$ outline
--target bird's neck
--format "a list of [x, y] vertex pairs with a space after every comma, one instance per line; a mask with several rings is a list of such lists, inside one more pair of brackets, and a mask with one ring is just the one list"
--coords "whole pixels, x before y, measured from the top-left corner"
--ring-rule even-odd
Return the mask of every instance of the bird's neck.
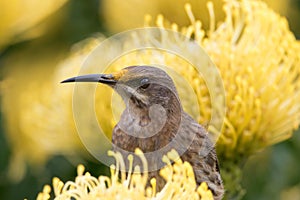
[[127, 142], [134, 144], [135, 142], [136, 146], [140, 148], [145, 152], [147, 152], [159, 149], [165, 146], [173, 139], [177, 132], [179, 128], [181, 121], [183, 112], [179, 101], [174, 102], [170, 102], [167, 106], [158, 104], [147, 107], [135, 107], [127, 106], [123, 114], [120, 121], [119, 126], [122, 130], [123, 136], [127, 138]]
[[130, 99], [127, 106], [126, 105], [127, 114], [129, 114], [139, 126], [143, 127], [160, 125], [163, 123], [163, 125], [174, 125], [179, 123], [181, 119], [181, 115], [183, 111], [179, 99], [174, 95], [170, 95], [167, 102], [159, 102], [153, 103], [150, 105], [145, 105], [142, 103], [136, 102], [138, 101], [134, 99]]

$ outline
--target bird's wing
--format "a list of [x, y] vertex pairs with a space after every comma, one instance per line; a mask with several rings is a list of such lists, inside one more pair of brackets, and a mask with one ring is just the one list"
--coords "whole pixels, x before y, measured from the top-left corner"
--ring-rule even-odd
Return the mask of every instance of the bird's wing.
[[192, 141], [187, 151], [182, 155], [182, 159], [189, 162], [192, 166], [195, 174], [197, 183], [206, 182], [214, 194], [215, 199], [221, 198], [223, 196], [224, 190], [220, 173], [219, 165], [214, 144], [210, 140], [208, 136], [209, 133], [199, 124], [193, 120], [189, 115], [183, 117], [184, 123], [183, 121], [184, 126], [182, 128], [183, 134], [187, 137], [193, 137]]

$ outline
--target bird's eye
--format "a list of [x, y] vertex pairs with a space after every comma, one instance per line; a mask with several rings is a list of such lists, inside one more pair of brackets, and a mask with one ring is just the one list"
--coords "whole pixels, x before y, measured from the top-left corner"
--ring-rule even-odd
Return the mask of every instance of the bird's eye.
[[140, 84], [141, 84], [140, 88], [145, 89], [149, 87], [150, 86], [150, 82], [148, 78], [145, 78], [141, 80]]

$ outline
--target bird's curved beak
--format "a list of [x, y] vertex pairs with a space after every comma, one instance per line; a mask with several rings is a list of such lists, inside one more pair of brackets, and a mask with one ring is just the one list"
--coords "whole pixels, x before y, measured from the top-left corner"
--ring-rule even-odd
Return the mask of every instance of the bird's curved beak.
[[113, 86], [114, 85], [117, 83], [117, 78], [112, 74], [90, 74], [88, 75], [84, 75], [70, 78], [62, 81], [61, 83], [78, 82], [97, 82], [102, 83]]

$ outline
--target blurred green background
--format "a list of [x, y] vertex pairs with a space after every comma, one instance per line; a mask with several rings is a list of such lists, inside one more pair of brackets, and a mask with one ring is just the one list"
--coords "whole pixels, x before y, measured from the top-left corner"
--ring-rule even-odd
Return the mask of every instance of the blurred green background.
[[[144, 24], [142, 16], [137, 24], [118, 26], [119, 19], [111, 17], [111, 13], [119, 12], [118, 15], [126, 19], [127, 15], [130, 15], [130, 10], [124, 7], [123, 13], [113, 7], [116, 1], [111, 1], [112, 7], [110, 1], [88, 0], [70, 0], [66, 2], [60, 1], [61, 5], [54, 9], [38, 21], [31, 24], [26, 28], [17, 29], [26, 22], [26, 17], [40, 7], [31, 6], [22, 16], [18, 16], [18, 10], [9, 10], [10, 6], [22, 2], [0, 0], [0, 23], [10, 17], [2, 16], [10, 12], [25, 20], [16, 23], [15, 27], [3, 25], [0, 29], [3, 38], [0, 44], [0, 59], [1, 81], [7, 75], [18, 73], [18, 83], [25, 86], [29, 76], [35, 78], [34, 71], [47, 70], [43, 74], [52, 73], [56, 66], [62, 59], [67, 57], [70, 50], [75, 43], [99, 33], [109, 36], [116, 32]], [[300, 134], [298, 130], [291, 139], [268, 148], [251, 157], [246, 163], [243, 178], [243, 185], [248, 190], [244, 199], [300, 199]], [[24, 177], [18, 180], [12, 180], [9, 175], [11, 154], [13, 150], [6, 129], [7, 125], [2, 100], [5, 93], [1, 91], [0, 140], [0, 199], [35, 199], [44, 184], [50, 184], [54, 176], [60, 177], [62, 181], [73, 180], [76, 175], [76, 167], [79, 163], [83, 163], [88, 171], [95, 175], [102, 174], [108, 174], [108, 169], [89, 156], [82, 156], [78, 158], [72, 156], [55, 155], [46, 160], [45, 167], [34, 167], [26, 163]], [[275, 2], [269, 1], [276, 11], [287, 17], [291, 29], [299, 40], [300, 38], [300, 0], [281, 0]], [[165, 10], [157, 5], [157, 8], [149, 8], [149, 14], [163, 13], [172, 21]], [[43, 64], [44, 60], [52, 60], [47, 66], [37, 66], [37, 63]], [[36, 77], [41, 81], [49, 77]], [[138, 1], [130, 1], [130, 3], [139, 5]], [[15, 107], [13, 103], [5, 106]], [[6, 86], [2, 83], [0, 89]], [[134, 9], [139, 10], [135, 6], [131, 5]], [[32, 122], [36, 120], [32, 115]], [[23, 146], [19, 146], [20, 152]], [[16, 96], [17, 99], [23, 96]], [[12, 25], [12, 21], [7, 24]]]

